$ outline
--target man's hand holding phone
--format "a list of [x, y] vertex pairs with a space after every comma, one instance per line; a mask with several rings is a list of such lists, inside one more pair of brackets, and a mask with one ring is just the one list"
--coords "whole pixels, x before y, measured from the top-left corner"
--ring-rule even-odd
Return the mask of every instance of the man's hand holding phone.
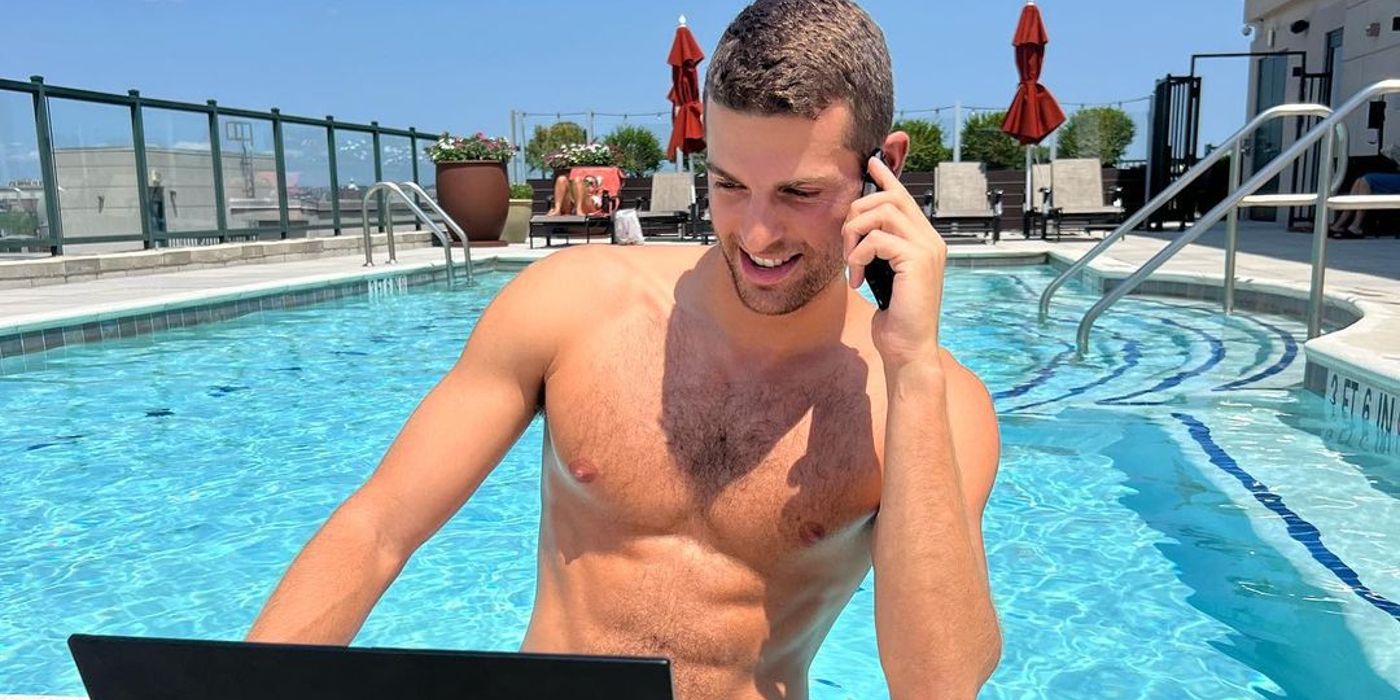
[[852, 204], [842, 230], [846, 258], [850, 269], [850, 285], [856, 289], [865, 279], [865, 268], [878, 257], [887, 261], [894, 273], [889, 309], [876, 313], [872, 326], [873, 340], [884, 361], [887, 373], [917, 362], [938, 362], [938, 327], [947, 252], [946, 245], [916, 202], [882, 159], [872, 156], [865, 165], [879, 190], [858, 199]]

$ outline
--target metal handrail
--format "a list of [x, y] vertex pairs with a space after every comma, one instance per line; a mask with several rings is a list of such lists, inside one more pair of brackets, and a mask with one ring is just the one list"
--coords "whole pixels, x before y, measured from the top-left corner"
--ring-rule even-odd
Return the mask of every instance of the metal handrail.
[[[1131, 291], [1167, 260], [1223, 219], [1228, 213], [1318, 142], [1322, 143], [1320, 168], [1332, 163], [1337, 142], [1346, 140], [1344, 120], [1353, 112], [1379, 95], [1400, 93], [1400, 79], [1388, 79], [1376, 83], [1356, 93], [1331, 115], [1301, 137], [1203, 216], [1190, 230], [1175, 239], [1095, 303], [1080, 321], [1077, 334], [1077, 349], [1081, 356], [1087, 351], [1089, 333], [1095, 321], [1106, 309]], [[1314, 240], [1308, 322], [1308, 339], [1320, 334], [1321, 325], [1327, 230], [1327, 205], [1345, 168], [1346, 156], [1343, 152], [1331, 179], [1331, 187], [1319, 187], [1314, 214]]]
[[[387, 181], [381, 181], [367, 188], [362, 198], [362, 213], [363, 237], [366, 261], [364, 266], [369, 267], [374, 265], [372, 257], [372, 243], [369, 220], [369, 199], [375, 194], [381, 191], [387, 191], [397, 195], [421, 221], [428, 225], [432, 232], [442, 245], [444, 249], [449, 286], [455, 284], [455, 272], [452, 261], [451, 250], [451, 240], [441, 228], [411, 200], [397, 184]], [[390, 264], [397, 262], [392, 221], [391, 215], [387, 218], [386, 235]]]
[[[1146, 221], [1148, 217], [1167, 204], [1225, 156], [1237, 152], [1243, 139], [1267, 122], [1278, 118], [1292, 116], [1330, 116], [1333, 110], [1323, 105], [1300, 103], [1280, 105], [1262, 111], [1216, 149], [1183, 174], [1105, 237], [1084, 255], [1074, 262], [1051, 282], [1041, 294], [1039, 302], [1039, 318], [1042, 323], [1047, 319], [1052, 296], [1064, 283], [1077, 274], [1114, 243]], [[1242, 158], [1233, 157], [1232, 171]], [[1232, 261], [1234, 257], [1227, 255], [1227, 260]]]
[[[434, 212], [440, 216], [449, 229], [461, 240], [465, 258], [465, 264], [469, 284], [474, 281], [473, 274], [470, 242], [465, 232], [425, 190], [414, 181], [404, 181], [397, 184], [418, 195]], [[392, 214], [388, 219], [390, 228], [392, 226]]]
[[[1223, 312], [1227, 315], [1231, 315], [1234, 309], [1236, 278], [1236, 256], [1238, 248], [1238, 226], [1240, 205], [1232, 208], [1228, 212], [1225, 239], [1225, 254], [1224, 289], [1222, 301]], [[1330, 187], [1323, 189], [1322, 183], [1319, 183], [1319, 197], [1324, 191], [1333, 196], [1339, 191], [1347, 170], [1349, 157], [1348, 150], [1348, 132], [1344, 125], [1335, 130], [1333, 139], [1336, 162], [1330, 181]], [[1227, 193], [1232, 193], [1241, 186], [1243, 158], [1231, 158]], [[1331, 160], [1330, 156], [1328, 159], [1320, 159], [1318, 167]]]

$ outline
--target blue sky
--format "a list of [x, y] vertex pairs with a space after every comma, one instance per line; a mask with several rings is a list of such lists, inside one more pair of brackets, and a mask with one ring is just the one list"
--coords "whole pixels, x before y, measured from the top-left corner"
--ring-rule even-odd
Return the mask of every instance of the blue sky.
[[[644, 0], [474, 2], [429, 0], [376, 3], [359, 1], [48, 0], [6, 9], [0, 77], [22, 80], [39, 73], [52, 84], [118, 92], [137, 87], [148, 96], [260, 109], [277, 106], [285, 113], [435, 130], [508, 134], [511, 109], [533, 112], [652, 112], [668, 108], [669, 69], [664, 63], [678, 15], [684, 13], [707, 55], [744, 1]], [[1236, 0], [1040, 0], [1051, 38], [1042, 81], [1064, 102], [1111, 102], [1149, 95], [1155, 80], [1168, 72], [1185, 73], [1193, 52], [1247, 50], [1249, 41], [1240, 34], [1242, 3]], [[863, 4], [885, 30], [894, 61], [897, 109], [915, 110], [954, 104], [1000, 108], [1010, 101], [1017, 83], [1009, 42], [1023, 0], [869, 0]], [[1234, 59], [1204, 63], [1203, 142], [1219, 141], [1244, 119], [1247, 61]], [[112, 141], [103, 131], [121, 131], [120, 111], [86, 108], [74, 111], [65, 123], [90, 122], [85, 136], [54, 125], [58, 141]], [[23, 106], [0, 100], [0, 131], [22, 130]], [[195, 124], [169, 122], [155, 126], [177, 139]], [[595, 129], [603, 134], [621, 119], [596, 117]], [[1124, 105], [1139, 118], [1146, 116], [1146, 103]], [[658, 119], [640, 121], [665, 131]], [[531, 126], [554, 119], [532, 118]]]

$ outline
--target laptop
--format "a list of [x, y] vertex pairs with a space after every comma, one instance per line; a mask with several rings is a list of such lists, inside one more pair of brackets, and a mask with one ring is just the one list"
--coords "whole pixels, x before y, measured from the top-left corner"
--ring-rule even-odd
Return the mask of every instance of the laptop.
[[543, 654], [366, 648], [146, 638], [73, 634], [67, 642], [91, 700], [166, 700], [197, 698], [201, 700], [346, 700], [399, 698], [470, 700], [674, 700], [668, 659]]

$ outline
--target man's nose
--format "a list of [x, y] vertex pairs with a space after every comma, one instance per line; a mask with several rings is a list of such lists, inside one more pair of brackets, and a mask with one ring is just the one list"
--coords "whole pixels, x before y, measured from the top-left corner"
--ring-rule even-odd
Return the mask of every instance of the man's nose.
[[767, 250], [771, 245], [782, 237], [783, 229], [771, 204], [758, 197], [750, 197], [740, 224], [739, 237], [744, 248], [752, 252], [762, 252]]

